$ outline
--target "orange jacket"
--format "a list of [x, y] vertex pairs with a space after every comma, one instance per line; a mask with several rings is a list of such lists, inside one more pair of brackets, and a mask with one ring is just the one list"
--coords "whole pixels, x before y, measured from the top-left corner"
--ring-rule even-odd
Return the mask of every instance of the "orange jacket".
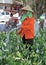
[[22, 24], [20, 36], [23, 37], [23, 35], [25, 35], [25, 39], [30, 39], [34, 38], [34, 18], [33, 17], [31, 18], [27, 17], [23, 22]]

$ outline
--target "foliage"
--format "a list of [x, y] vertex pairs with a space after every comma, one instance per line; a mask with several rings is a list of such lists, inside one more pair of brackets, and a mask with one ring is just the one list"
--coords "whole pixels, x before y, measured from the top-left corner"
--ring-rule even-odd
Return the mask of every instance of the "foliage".
[[[46, 30], [41, 30], [40, 33], [37, 34], [34, 39], [34, 43], [32, 47], [31, 45], [32, 50], [30, 51], [29, 49], [30, 45], [26, 44], [22, 44], [22, 39], [21, 41], [20, 36], [15, 34], [15, 32], [11, 32], [10, 34], [9, 43], [5, 44], [7, 43], [4, 43], [4, 41], [6, 38], [6, 33], [4, 32], [0, 32], [0, 65], [19, 65], [17, 64], [22, 65], [46, 65]], [[26, 47], [27, 45], [27, 49]]]

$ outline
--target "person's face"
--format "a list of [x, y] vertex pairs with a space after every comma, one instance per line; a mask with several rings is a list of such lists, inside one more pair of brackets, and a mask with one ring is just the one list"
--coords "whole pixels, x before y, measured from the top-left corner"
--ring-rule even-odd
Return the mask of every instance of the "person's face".
[[28, 11], [24, 10], [23, 9], [22, 14], [26, 14], [27, 12]]

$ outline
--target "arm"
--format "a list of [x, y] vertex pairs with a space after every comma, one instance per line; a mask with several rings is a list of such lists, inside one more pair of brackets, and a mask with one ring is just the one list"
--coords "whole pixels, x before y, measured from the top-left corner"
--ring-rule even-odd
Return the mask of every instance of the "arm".
[[21, 33], [21, 29], [17, 30], [16, 34], [20, 34]]

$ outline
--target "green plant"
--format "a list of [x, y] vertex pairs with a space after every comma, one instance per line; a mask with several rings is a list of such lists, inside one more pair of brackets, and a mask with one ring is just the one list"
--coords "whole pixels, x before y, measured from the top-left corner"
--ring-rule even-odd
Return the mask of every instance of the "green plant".
[[[6, 40], [6, 33], [2, 32], [2, 34], [0, 31], [0, 65], [19, 65], [17, 64], [22, 65], [46, 65], [46, 30], [41, 30], [39, 34], [36, 35], [34, 39], [34, 43], [32, 47], [32, 49], [30, 52], [28, 48], [26, 50], [25, 46], [26, 48], [26, 44], [23, 44], [21, 38], [20, 40], [20, 36], [15, 34], [15, 31], [10, 33], [9, 43], [8, 41], [7, 45], [6, 43], [4, 43], [5, 38]], [[31, 45], [27, 45], [28, 47]]]

